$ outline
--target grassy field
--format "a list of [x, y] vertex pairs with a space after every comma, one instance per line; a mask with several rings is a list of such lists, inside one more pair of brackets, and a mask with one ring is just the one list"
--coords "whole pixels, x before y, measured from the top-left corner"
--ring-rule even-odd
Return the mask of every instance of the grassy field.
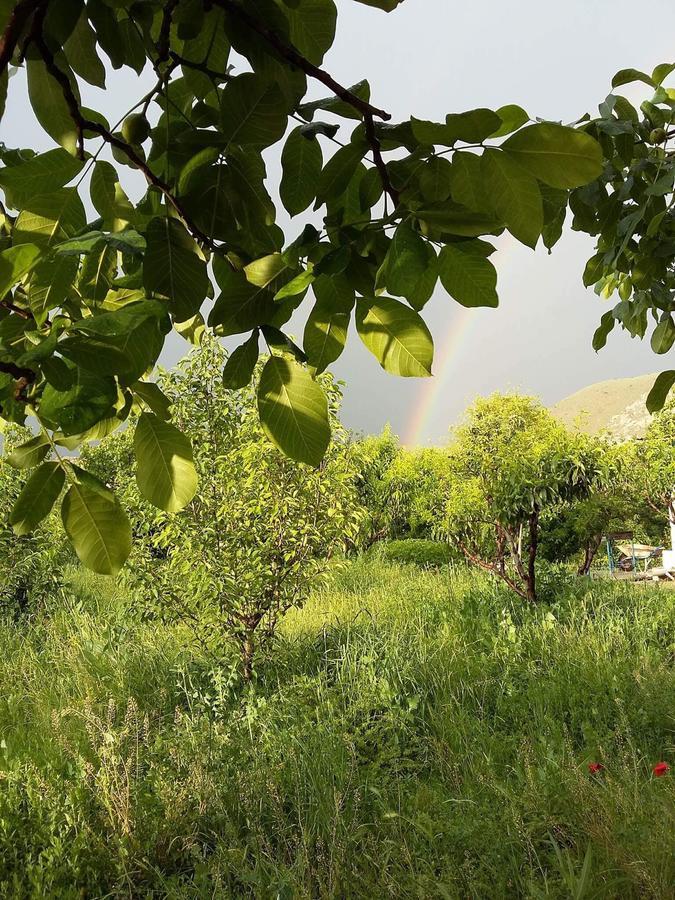
[[[190, 644], [187, 634], [128, 616], [126, 601], [105, 582], [77, 574], [68, 598], [27, 625], [4, 624], [0, 631], [0, 896], [7, 897], [504, 898], [509, 897], [672, 898], [675, 881], [673, 776], [653, 777], [653, 764], [673, 760], [675, 594], [648, 587], [580, 583], [559, 589], [557, 603], [531, 611], [486, 580], [461, 570], [430, 573], [371, 560], [351, 564], [301, 612], [289, 617], [271, 658], [259, 666], [257, 683], [244, 690], [227, 665]], [[591, 761], [605, 766], [596, 776], [588, 772]]]

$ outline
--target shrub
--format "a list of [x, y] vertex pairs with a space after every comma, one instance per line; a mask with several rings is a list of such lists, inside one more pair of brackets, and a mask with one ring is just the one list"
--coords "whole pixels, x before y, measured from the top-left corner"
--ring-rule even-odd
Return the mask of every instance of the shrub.
[[386, 561], [412, 564], [425, 568], [439, 568], [448, 564], [457, 558], [447, 543], [428, 540], [410, 538], [412, 539], [390, 541], [382, 543], [377, 549], [377, 555]]

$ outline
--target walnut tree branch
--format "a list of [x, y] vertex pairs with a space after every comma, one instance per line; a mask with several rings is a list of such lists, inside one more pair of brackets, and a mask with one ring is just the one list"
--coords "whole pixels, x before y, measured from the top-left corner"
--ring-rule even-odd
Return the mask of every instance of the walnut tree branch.
[[11, 60], [20, 37], [30, 18], [43, 6], [46, 10], [49, 0], [20, 0], [14, 7], [9, 17], [4, 31], [0, 38], [0, 75], [4, 74]]
[[394, 206], [398, 206], [399, 196], [392, 184], [382, 155], [380, 142], [376, 135], [374, 119], [379, 118], [386, 121], [391, 120], [391, 115], [364, 100], [335, 80], [329, 73], [312, 63], [293, 46], [282, 39], [279, 35], [249, 13], [235, 0], [212, 0], [213, 4], [236, 17], [257, 34], [285, 60], [303, 71], [306, 75], [322, 83], [337, 97], [354, 108], [363, 116], [366, 136], [371, 148], [375, 165], [380, 175], [385, 191], [392, 199]]

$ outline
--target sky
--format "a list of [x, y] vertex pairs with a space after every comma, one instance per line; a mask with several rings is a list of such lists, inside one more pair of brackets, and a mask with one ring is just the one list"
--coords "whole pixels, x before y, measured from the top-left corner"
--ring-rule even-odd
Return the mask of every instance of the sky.
[[[390, 15], [348, 0], [338, 0], [338, 36], [323, 65], [344, 85], [366, 78], [370, 81], [372, 102], [391, 113], [395, 122], [414, 116], [439, 121], [448, 113], [484, 106], [494, 109], [508, 103], [519, 103], [533, 116], [571, 122], [587, 111], [593, 114], [610, 89], [611, 76], [626, 66], [650, 71], [656, 64], [675, 59], [675, 4], [670, 0], [642, 0], [637, 16], [634, 0], [570, 0], [543, 3], [539, 0], [488, 0], [462, 4], [446, 0], [407, 0]], [[500, 306], [497, 310], [464, 310], [439, 287], [423, 313], [436, 343], [433, 379], [403, 379], [385, 374], [361, 344], [352, 326], [345, 352], [332, 370], [344, 383], [343, 421], [349, 428], [375, 434], [387, 424], [408, 444], [440, 444], [475, 396], [509, 388], [537, 395], [548, 405], [593, 382], [673, 368], [664, 357], [655, 357], [648, 345], [615, 330], [598, 355], [591, 349], [591, 337], [602, 313], [611, 306], [580, 283], [585, 261], [593, 252], [591, 239], [568, 229], [550, 256], [543, 248], [533, 252], [506, 236], [497, 240], [498, 252], [492, 259], [498, 269]], [[0, 139], [10, 146], [51, 147], [33, 119], [19, 74], [10, 91], [10, 101], [0, 129]], [[112, 122], [151, 81], [146, 72], [141, 79], [116, 73], [104, 102], [95, 88], [84, 93], [84, 102], [102, 107]], [[190, 347], [176, 336], [168, 347], [162, 362], [172, 363]], [[279, 176], [278, 160], [273, 155], [267, 163], [272, 193]], [[301, 231], [302, 216], [292, 223], [290, 234]]]

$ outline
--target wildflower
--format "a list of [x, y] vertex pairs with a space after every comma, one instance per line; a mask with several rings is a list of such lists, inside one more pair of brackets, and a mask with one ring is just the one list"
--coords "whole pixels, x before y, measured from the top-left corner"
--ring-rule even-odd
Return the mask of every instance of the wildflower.
[[658, 762], [653, 768], [653, 775], [656, 777], [660, 777], [664, 776], [668, 773], [670, 766], [665, 762]]
[[604, 765], [600, 763], [596, 762], [592, 762], [588, 764], [588, 770], [590, 774], [598, 774], [604, 770]]

